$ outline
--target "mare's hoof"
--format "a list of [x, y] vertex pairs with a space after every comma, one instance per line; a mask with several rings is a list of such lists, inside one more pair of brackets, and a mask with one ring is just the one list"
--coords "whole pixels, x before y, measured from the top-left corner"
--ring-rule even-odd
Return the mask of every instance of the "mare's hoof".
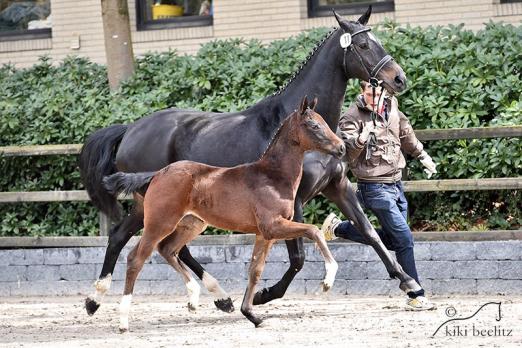
[[189, 312], [196, 312], [197, 307], [195, 305], [190, 302], [188, 302], [187, 305]]
[[88, 298], [85, 299], [85, 307], [88, 315], [91, 316], [97, 311], [100, 306], [101, 305], [94, 300], [88, 297]]
[[270, 290], [267, 288], [263, 288], [263, 289], [256, 292], [254, 296], [253, 303], [255, 305], [259, 305], [264, 304], [272, 300], [273, 298], [270, 297]]
[[322, 282], [322, 286], [323, 292], [326, 292], [330, 290], [332, 286], [331, 284], [328, 284], [324, 282]]
[[121, 334], [125, 333], [129, 331], [128, 328], [123, 327], [119, 327], [119, 331]]
[[230, 297], [229, 298], [223, 299], [219, 299], [214, 301], [215, 306], [220, 310], [224, 312], [229, 313], [233, 312], [235, 308], [234, 307], [233, 302]]
[[414, 293], [422, 290], [422, 289], [417, 282], [413, 279], [406, 281], [400, 283], [399, 288], [406, 293], [414, 292]]

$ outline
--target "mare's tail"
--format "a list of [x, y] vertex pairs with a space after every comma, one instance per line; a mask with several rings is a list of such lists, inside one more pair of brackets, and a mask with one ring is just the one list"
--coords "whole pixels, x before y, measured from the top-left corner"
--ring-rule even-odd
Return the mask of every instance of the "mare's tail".
[[118, 124], [98, 130], [89, 136], [82, 148], [79, 159], [79, 164], [81, 179], [93, 204], [101, 211], [107, 215], [115, 222], [120, 220], [121, 213], [119, 205], [115, 196], [106, 191], [102, 184], [102, 180], [104, 176], [109, 175], [117, 171], [115, 164], [115, 155], [118, 147], [127, 129], [126, 125]]

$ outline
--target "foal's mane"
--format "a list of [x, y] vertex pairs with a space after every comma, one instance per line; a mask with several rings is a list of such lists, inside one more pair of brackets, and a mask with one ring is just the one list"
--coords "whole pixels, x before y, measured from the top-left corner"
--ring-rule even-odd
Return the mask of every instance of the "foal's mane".
[[[299, 110], [294, 110], [294, 112], [284, 119], [284, 120], [274, 134], [269, 143], [267, 147], [261, 156], [260, 159], [264, 157], [265, 155], [271, 148], [276, 142], [280, 136], [280, 134], [283, 128], [289, 123], [291, 119], [297, 117], [296, 115], [299, 113]], [[305, 109], [305, 114], [309, 112], [311, 109], [307, 107], [306, 111]]]
[[338, 27], [333, 27], [321, 40], [317, 42], [308, 55], [298, 68], [296, 72], [294, 72], [290, 78], [285, 84], [272, 94], [272, 96], [278, 95], [284, 91], [295, 79], [300, 73], [315, 54], [323, 45], [326, 41], [333, 33], [337, 31]]

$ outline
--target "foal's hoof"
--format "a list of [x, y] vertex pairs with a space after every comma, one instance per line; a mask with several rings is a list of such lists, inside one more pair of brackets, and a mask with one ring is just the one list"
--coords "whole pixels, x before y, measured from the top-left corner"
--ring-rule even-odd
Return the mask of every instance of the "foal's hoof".
[[261, 328], [265, 325], [263, 325], [263, 320], [259, 318], [255, 317], [251, 318], [248, 319], [254, 324], [256, 328]]
[[119, 331], [122, 335], [123, 334], [129, 331], [127, 327], [119, 327]]
[[229, 298], [223, 299], [219, 299], [214, 301], [215, 306], [220, 310], [224, 312], [229, 313], [233, 312], [235, 308], [234, 307], [233, 303], [230, 297]]
[[263, 321], [263, 320], [256, 316], [249, 310], [247, 310], [243, 308], [241, 308], [241, 312], [249, 321], [253, 323], [256, 328], [260, 326]]
[[259, 318], [259, 322], [258, 323], [254, 323], [255, 327], [258, 328], [264, 328], [268, 326], [265, 321], [264, 321], [260, 319]]
[[101, 305], [94, 300], [88, 297], [85, 300], [85, 307], [88, 315], [91, 316], [97, 311], [100, 306]]
[[190, 302], [188, 302], [187, 305], [189, 312], [196, 312], [197, 306], [193, 304]]

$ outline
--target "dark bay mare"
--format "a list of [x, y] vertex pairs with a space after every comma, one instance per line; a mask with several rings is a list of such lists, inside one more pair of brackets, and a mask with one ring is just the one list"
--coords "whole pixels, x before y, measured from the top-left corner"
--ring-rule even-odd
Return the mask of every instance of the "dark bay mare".
[[[99, 278], [95, 284], [95, 293], [86, 299], [86, 310], [91, 316], [98, 308], [102, 298], [110, 287], [113, 271], [120, 252], [132, 236], [143, 227], [143, 207], [139, 199], [129, 214], [121, 218], [116, 196], [106, 191], [102, 184], [103, 177], [119, 171], [130, 172], [143, 172], [156, 171], [175, 161], [189, 160], [222, 167], [229, 167], [258, 160], [283, 120], [295, 107], [303, 95], [318, 97], [321, 102], [317, 109], [332, 130], [336, 131], [349, 77], [367, 80], [373, 77], [383, 81], [382, 85], [392, 94], [403, 90], [406, 85], [406, 78], [402, 69], [385, 51], [366, 26], [371, 13], [371, 8], [355, 22], [346, 20], [335, 14], [340, 28], [331, 31], [312, 51], [305, 63], [284, 88], [243, 111], [232, 113], [218, 113], [172, 109], [158, 111], [129, 125], [115, 125], [96, 131], [86, 140], [80, 156], [80, 172], [85, 186], [94, 205], [116, 222], [111, 229], [103, 266]], [[381, 258], [390, 276], [399, 279], [401, 289], [406, 292], [421, 290], [420, 286], [404, 272], [385, 247], [357, 201], [355, 193], [346, 176], [346, 167], [341, 161], [323, 154], [311, 153], [305, 157], [302, 180], [295, 202], [294, 221], [303, 221], [303, 205], [320, 192], [336, 204], [345, 216], [352, 220]], [[290, 260], [290, 267], [277, 284], [256, 293], [253, 304], [261, 304], [283, 296], [289, 285], [304, 264], [304, 247], [302, 238], [286, 241]], [[179, 251], [179, 258], [202, 280], [204, 285], [216, 298], [215, 305], [225, 311], [233, 311], [232, 301], [216, 280], [191, 256], [187, 246]], [[195, 216], [186, 216], [175, 229], [203, 230], [207, 225]], [[159, 254], [168, 259], [173, 251], [167, 242], [158, 247]], [[194, 281], [188, 289], [190, 295], [199, 294], [199, 285]]]
[[297, 109], [285, 119], [266, 150], [256, 162], [229, 167], [217, 167], [191, 161], [177, 161], [157, 172], [137, 173], [127, 173], [119, 172], [106, 177], [103, 182], [107, 190], [116, 194], [120, 192], [144, 194], [143, 202], [144, 212], [144, 232], [138, 243], [129, 254], [124, 292], [120, 307], [120, 332], [126, 332], [129, 327], [129, 311], [135, 282], [145, 262], [159, 244], [168, 236], [172, 252], [168, 261], [182, 276], [187, 283], [191, 280], [190, 273], [178, 256], [180, 250], [203, 231], [199, 229], [177, 230], [176, 225], [187, 215], [193, 215], [211, 225], [224, 229], [256, 234], [249, 271], [248, 284], [240, 311], [257, 327], [263, 321], [252, 312], [255, 288], [264, 269], [266, 257], [275, 241], [306, 237], [316, 242], [324, 258], [326, 274], [322, 284], [325, 292], [332, 287], [338, 266], [327, 245], [323, 234], [316, 226], [293, 221], [294, 203], [302, 173], [304, 155], [306, 151], [319, 151], [341, 158], [345, 153], [345, 144], [329, 127], [318, 113], [313, 111], [318, 99], [309, 104], [305, 96]]

